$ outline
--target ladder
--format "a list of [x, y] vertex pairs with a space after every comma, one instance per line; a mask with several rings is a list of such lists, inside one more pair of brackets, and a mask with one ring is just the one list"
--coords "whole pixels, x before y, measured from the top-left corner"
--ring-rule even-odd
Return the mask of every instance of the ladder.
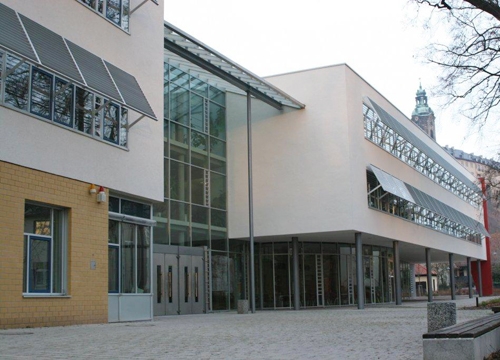
[[323, 275], [323, 266], [322, 255], [320, 254], [316, 254], [316, 282], [317, 302], [317, 306], [323, 306], [324, 304], [324, 296]]

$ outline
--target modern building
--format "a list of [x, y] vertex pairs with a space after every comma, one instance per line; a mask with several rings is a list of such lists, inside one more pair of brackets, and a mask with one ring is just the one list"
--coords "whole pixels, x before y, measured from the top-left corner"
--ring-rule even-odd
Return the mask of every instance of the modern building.
[[[156, 221], [168, 230], [163, 243], [177, 246], [191, 235], [191, 244], [199, 239], [200, 229], [208, 227], [204, 241], [212, 258], [207, 290], [207, 311], [235, 308], [237, 299], [248, 298], [252, 284], [250, 273], [254, 264], [256, 308], [292, 308], [388, 302], [401, 302], [398, 298], [415, 290], [411, 263], [485, 258], [484, 238], [487, 234], [481, 220], [480, 191], [473, 177], [430, 137], [421, 132], [414, 124], [348, 66], [339, 65], [290, 73], [261, 79], [167, 22], [165, 28], [165, 55], [168, 92], [165, 115], [170, 133], [165, 142], [165, 157], [170, 169], [168, 192], [170, 215]], [[217, 118], [211, 111], [210, 93], [202, 111], [196, 96], [201, 80], [203, 90], [217, 88], [225, 93], [225, 136], [219, 139], [211, 132]], [[215, 157], [216, 146], [205, 147], [203, 162], [197, 165], [200, 147], [193, 139], [202, 130], [206, 143], [225, 144], [224, 159]], [[248, 118], [252, 124], [252, 175], [248, 169]], [[252, 210], [249, 214], [248, 178], [252, 181]], [[227, 204], [223, 209], [213, 205], [221, 193]], [[227, 192], [212, 192], [222, 181], [227, 182]], [[251, 237], [255, 242], [254, 263], [249, 258]], [[227, 233], [228, 241], [219, 241], [214, 230]], [[266, 93], [269, 97], [249, 98], [250, 91]], [[208, 208], [201, 219], [195, 221], [200, 205]], [[225, 169], [218, 167], [220, 163], [211, 164], [215, 159], [224, 161]], [[159, 264], [160, 274], [166, 271], [168, 264]], [[182, 160], [178, 156], [181, 145], [185, 149]], [[185, 226], [180, 237], [177, 231], [178, 225]], [[159, 274], [158, 283], [168, 289]], [[182, 312], [174, 303], [173, 311]], [[173, 313], [166, 309], [157, 313]], [[179, 161], [184, 167], [181, 173]]]
[[365, 303], [400, 303], [414, 291], [413, 263], [486, 259], [479, 190], [473, 177], [444, 150], [348, 66], [344, 64], [261, 78], [162, 19], [162, 2], [70, 1], [56, 7], [47, 0], [32, 3], [1, 0], [0, 17], [0, 126], [0, 159], [1, 227], [6, 232], [0, 243], [0, 327], [37, 326], [152, 319], [153, 315], [200, 313], [236, 309], [238, 300], [250, 299], [252, 308], [267, 309], [356, 305], [362, 309]]
[[152, 203], [163, 198], [162, 114], [163, 110], [162, 85], [163, 2], [71, 0], [56, 3], [50, 0], [28, 1], [0, 0], [0, 230], [0, 327], [29, 327], [144, 319], [152, 319], [151, 255], [152, 251]]

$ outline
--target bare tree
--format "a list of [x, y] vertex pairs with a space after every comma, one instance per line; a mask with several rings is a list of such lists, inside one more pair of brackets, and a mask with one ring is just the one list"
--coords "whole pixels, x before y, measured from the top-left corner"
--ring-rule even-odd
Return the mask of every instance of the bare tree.
[[500, 113], [500, 8], [498, 0], [412, 0], [420, 5], [435, 7], [432, 16], [440, 21], [446, 21], [449, 26], [449, 36], [438, 43], [429, 45], [427, 56], [430, 62], [438, 65], [441, 69], [439, 92], [446, 97], [448, 104], [458, 101], [461, 103], [463, 114], [472, 120], [474, 124], [480, 127], [495, 113]]

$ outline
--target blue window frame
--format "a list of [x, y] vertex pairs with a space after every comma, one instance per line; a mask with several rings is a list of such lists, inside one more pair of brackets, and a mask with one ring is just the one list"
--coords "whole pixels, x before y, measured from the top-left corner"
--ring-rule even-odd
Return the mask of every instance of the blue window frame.
[[27, 250], [28, 254], [28, 268], [29, 270], [27, 275], [28, 289], [29, 293], [49, 293], [51, 289], [51, 242], [52, 242], [50, 237], [31, 236], [27, 236], [28, 240], [27, 242], [28, 248]]
[[128, 109], [106, 98], [78, 86], [65, 79], [58, 77], [54, 74], [39, 68], [6, 52], [0, 51], [0, 104], [12, 108], [22, 111], [67, 127], [107, 142], [124, 147], [128, 146]]
[[28, 294], [33, 294], [44, 293], [61, 295], [65, 293], [66, 285], [67, 251], [67, 213], [65, 210], [44, 205], [25, 203], [24, 226], [24, 249], [23, 272], [23, 293]]

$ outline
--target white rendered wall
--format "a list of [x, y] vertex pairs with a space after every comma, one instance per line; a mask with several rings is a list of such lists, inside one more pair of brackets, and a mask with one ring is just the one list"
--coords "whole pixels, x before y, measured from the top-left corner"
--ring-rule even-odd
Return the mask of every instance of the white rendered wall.
[[[364, 96], [368, 96], [403, 123], [410, 122], [382, 96], [344, 64], [272, 77], [267, 80], [307, 105], [304, 110], [286, 110], [281, 112], [253, 99], [253, 163], [255, 236], [306, 235], [325, 233], [329, 239], [335, 240], [335, 232], [358, 231], [366, 234], [365, 239], [369, 241], [371, 235], [477, 258], [485, 258], [484, 247], [440, 233], [393, 216], [368, 208], [366, 193], [366, 166], [372, 164], [444, 202], [481, 222], [481, 218], [474, 208], [390, 154], [364, 139], [362, 105]], [[229, 238], [248, 238], [248, 219], [246, 143], [246, 105], [244, 97], [231, 94], [228, 98], [228, 134]], [[465, 175], [474, 180], [457, 162], [420, 130], [418, 136], [443, 157], [456, 165]]]
[[[129, 130], [128, 151], [91, 138], [19, 112], [0, 106], [0, 160], [75, 179], [104, 186], [113, 190], [150, 199], [163, 200], [163, 8], [163, 0], [158, 6], [149, 1], [130, 16], [130, 35], [75, 0], [56, 1], [50, 0], [0, 0], [6, 5], [129, 73], [135, 76], [159, 121], [145, 118]], [[129, 124], [140, 116], [132, 110], [129, 114]], [[132, 9], [143, 0], [131, 0]]]

